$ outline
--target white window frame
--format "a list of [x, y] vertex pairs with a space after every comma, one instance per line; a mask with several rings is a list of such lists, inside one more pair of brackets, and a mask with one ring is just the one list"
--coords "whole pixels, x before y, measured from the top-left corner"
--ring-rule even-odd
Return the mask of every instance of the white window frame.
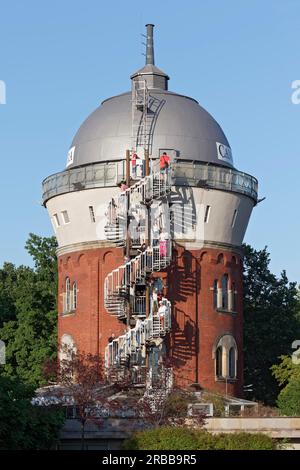
[[70, 223], [70, 218], [67, 210], [63, 210], [62, 212], [61, 210], [61, 214], [62, 216], [63, 222], [65, 225]]
[[95, 214], [94, 210], [94, 206], [92, 205], [89, 206], [89, 211], [91, 222], [94, 223], [96, 222]]

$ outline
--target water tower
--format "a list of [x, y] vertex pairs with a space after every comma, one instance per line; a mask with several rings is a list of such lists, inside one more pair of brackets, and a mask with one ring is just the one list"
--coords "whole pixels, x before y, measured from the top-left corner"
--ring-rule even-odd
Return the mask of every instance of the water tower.
[[171, 358], [174, 380], [181, 385], [199, 384], [201, 388], [237, 396], [242, 396], [243, 371], [242, 242], [252, 210], [257, 201], [257, 179], [234, 168], [230, 146], [218, 122], [192, 98], [168, 91], [169, 76], [154, 65], [153, 25], [147, 24], [146, 65], [131, 76], [131, 91], [106, 99], [82, 124], [74, 138], [67, 156], [66, 169], [45, 179], [43, 183], [43, 201], [49, 213], [58, 242], [58, 342], [90, 353], [102, 355], [109, 377], [129, 370], [135, 383], [143, 383], [146, 376], [154, 381], [164, 358]]

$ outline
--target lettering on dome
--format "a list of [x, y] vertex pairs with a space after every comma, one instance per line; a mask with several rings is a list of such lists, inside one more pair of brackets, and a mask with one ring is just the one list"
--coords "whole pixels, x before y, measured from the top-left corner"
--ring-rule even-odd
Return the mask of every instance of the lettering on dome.
[[75, 146], [74, 146], [70, 148], [67, 155], [67, 160], [66, 167], [67, 167], [74, 162], [74, 156], [75, 150]]
[[217, 152], [218, 159], [225, 161], [232, 164], [233, 163], [232, 154], [231, 148], [222, 143], [216, 142]]

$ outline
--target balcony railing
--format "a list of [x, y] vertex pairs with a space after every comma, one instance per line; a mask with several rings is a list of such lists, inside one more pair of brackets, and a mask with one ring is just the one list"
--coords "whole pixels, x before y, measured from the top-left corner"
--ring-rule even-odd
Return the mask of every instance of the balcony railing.
[[[247, 195], [257, 202], [257, 196], [258, 186], [257, 179], [250, 175], [234, 169], [219, 166], [196, 161], [192, 161], [181, 159], [171, 165], [171, 181], [173, 185], [194, 186], [231, 191]], [[113, 162], [101, 162], [67, 170], [52, 175], [46, 178], [43, 182], [43, 203], [45, 204], [47, 200], [57, 195], [86, 189], [105, 187], [114, 187], [119, 182], [125, 178], [125, 160]], [[156, 167], [157, 161], [153, 160], [153, 168]]]

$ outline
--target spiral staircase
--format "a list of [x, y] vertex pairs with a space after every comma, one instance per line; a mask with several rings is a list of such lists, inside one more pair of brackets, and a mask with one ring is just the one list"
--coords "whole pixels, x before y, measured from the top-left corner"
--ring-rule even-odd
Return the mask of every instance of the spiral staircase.
[[[124, 329], [124, 334], [116, 338], [111, 338], [105, 350], [105, 365], [109, 377], [121, 376], [127, 369], [132, 371], [133, 380], [138, 383], [145, 382], [145, 368], [146, 348], [162, 340], [169, 332], [171, 328], [171, 303], [163, 296], [159, 312], [151, 308], [147, 319], [145, 313], [139, 316], [133, 314], [130, 299], [135, 296], [136, 286], [146, 285], [151, 274], [165, 270], [169, 265], [171, 261], [172, 248], [170, 239], [165, 239], [163, 251], [160, 245], [153, 246], [153, 240], [149, 240], [149, 246], [139, 246], [139, 253], [120, 266], [109, 273], [104, 282], [104, 305], [108, 313], [116, 317], [121, 321], [127, 320], [127, 331]], [[138, 206], [150, 207], [156, 201], [166, 200], [165, 208], [168, 212], [168, 196], [171, 190], [170, 174], [152, 173], [134, 184], [109, 201], [107, 212], [107, 223], [105, 229], [107, 239], [113, 242], [118, 246], [124, 245], [130, 233], [127, 222], [130, 215]], [[169, 213], [164, 215], [169, 219]]]

